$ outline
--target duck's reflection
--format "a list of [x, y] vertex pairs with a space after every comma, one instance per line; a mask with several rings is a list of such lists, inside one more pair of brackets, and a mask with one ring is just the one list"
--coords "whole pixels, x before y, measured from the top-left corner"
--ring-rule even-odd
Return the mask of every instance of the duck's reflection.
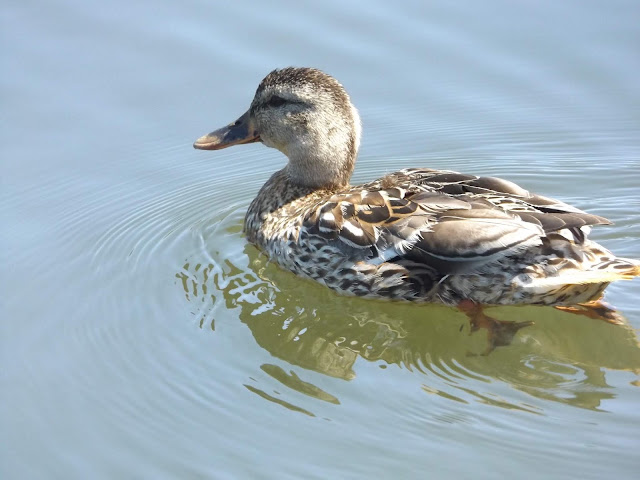
[[[374, 301], [340, 297], [327, 289], [278, 269], [248, 244], [244, 250], [250, 264], [240, 269], [227, 259], [206, 265], [187, 263], [177, 274], [187, 299], [208, 305], [204, 311], [213, 309], [222, 301], [227, 308], [239, 308], [240, 320], [249, 327], [257, 343], [275, 356], [291, 364], [330, 376], [350, 380], [356, 375], [354, 369], [357, 358], [380, 362], [381, 367], [395, 365], [424, 373], [421, 381], [426, 392], [462, 402], [478, 401], [504, 407], [536, 411], [536, 407], [494, 396], [486, 386], [495, 381], [502, 381], [521, 391], [540, 398], [592, 409], [600, 407], [602, 400], [615, 397], [615, 391], [607, 384], [606, 370], [625, 370], [640, 373], [640, 348], [633, 329], [573, 315], [547, 307], [501, 307], [490, 310], [497, 319], [536, 323], [517, 332], [510, 344], [486, 355], [486, 331], [473, 332], [466, 316], [455, 309], [437, 306]], [[264, 371], [285, 385], [308, 395], [334, 403], [340, 403], [336, 397], [273, 365], [262, 365]], [[207, 320], [215, 330], [214, 320]]]

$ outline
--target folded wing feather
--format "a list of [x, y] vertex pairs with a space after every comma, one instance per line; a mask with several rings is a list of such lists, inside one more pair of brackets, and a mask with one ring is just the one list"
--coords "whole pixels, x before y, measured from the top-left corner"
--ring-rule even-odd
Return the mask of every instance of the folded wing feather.
[[311, 233], [341, 242], [348, 247], [362, 249], [369, 262], [380, 263], [400, 258], [434, 267], [442, 273], [470, 273], [499, 258], [540, 244], [544, 236], [552, 232], [570, 231], [569, 238], [583, 242], [585, 234], [579, 229], [589, 225], [610, 223], [605, 218], [588, 214], [562, 202], [533, 194], [510, 182], [500, 179], [421, 169], [399, 171], [349, 192], [335, 194], [305, 218], [304, 227]]

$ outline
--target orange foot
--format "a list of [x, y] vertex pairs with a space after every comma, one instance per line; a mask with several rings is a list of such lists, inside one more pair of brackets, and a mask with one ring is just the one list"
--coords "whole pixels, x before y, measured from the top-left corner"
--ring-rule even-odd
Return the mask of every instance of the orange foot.
[[616, 309], [599, 299], [593, 301], [579, 304], [572, 306], [555, 306], [556, 309], [570, 313], [585, 316], [589, 318], [605, 321], [605, 322], [617, 325], [621, 325], [626, 323], [624, 317], [616, 311]]
[[482, 354], [486, 355], [493, 351], [496, 347], [510, 345], [516, 333], [522, 328], [535, 324], [532, 321], [518, 322], [497, 320], [484, 314], [482, 305], [469, 300], [463, 300], [458, 305], [458, 309], [465, 313], [469, 317], [471, 326], [471, 332], [474, 332], [481, 328], [487, 329], [488, 335], [488, 340], [489, 344], [486, 351]]

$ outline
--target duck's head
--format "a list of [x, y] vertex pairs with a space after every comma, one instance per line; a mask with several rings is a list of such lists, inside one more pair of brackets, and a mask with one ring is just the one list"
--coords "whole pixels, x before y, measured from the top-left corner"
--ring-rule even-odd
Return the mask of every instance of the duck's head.
[[284, 153], [289, 160], [286, 170], [290, 180], [298, 184], [314, 188], [334, 188], [347, 185], [353, 169], [359, 146], [361, 129], [359, 116], [348, 95], [340, 83], [332, 77], [316, 69], [289, 67], [273, 71], [264, 78], [258, 87], [249, 110], [232, 123], [198, 139], [193, 146], [198, 149], [215, 150], [235, 145], [259, 141]]

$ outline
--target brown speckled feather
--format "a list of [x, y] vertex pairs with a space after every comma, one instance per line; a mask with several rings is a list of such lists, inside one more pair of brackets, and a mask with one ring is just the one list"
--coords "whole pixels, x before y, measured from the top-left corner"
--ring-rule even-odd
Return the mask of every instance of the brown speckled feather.
[[[267, 183], [250, 208], [245, 227], [250, 239], [284, 267], [300, 275], [310, 277], [346, 294], [455, 304], [464, 299], [490, 304], [519, 303], [572, 304], [599, 295], [609, 281], [629, 276], [636, 266], [632, 261], [616, 258], [604, 248], [586, 239], [585, 227], [609, 223], [606, 219], [583, 212], [562, 202], [532, 194], [510, 182], [419, 168], [392, 173], [374, 182], [344, 188], [339, 192], [293, 188], [285, 172], [279, 172]], [[501, 190], [490, 190], [489, 185], [497, 186]], [[456, 193], [448, 193], [454, 184]], [[274, 212], [271, 205], [281, 205]], [[262, 211], [266, 205], [270, 213]]]
[[580, 228], [588, 225], [609, 223], [606, 219], [582, 212], [561, 202], [532, 194], [512, 183], [500, 179], [476, 177], [453, 172], [413, 169], [393, 173], [377, 181], [333, 195], [305, 217], [303, 228], [332, 240], [339, 239], [349, 246], [370, 249], [373, 253], [372, 261], [376, 263], [403, 256], [422, 263], [436, 266], [441, 273], [472, 273], [490, 261], [530, 246], [539, 245], [546, 234], [567, 229], [575, 243], [585, 239]]

